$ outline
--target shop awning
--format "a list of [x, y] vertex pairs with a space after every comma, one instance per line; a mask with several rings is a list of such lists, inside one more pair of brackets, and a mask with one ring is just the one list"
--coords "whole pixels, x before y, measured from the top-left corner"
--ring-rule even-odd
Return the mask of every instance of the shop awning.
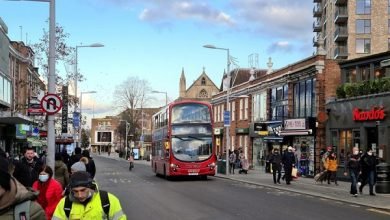
[[11, 112], [2, 112], [0, 115], [0, 124], [8, 124], [12, 125], [13, 124], [31, 124], [35, 122], [31, 119], [32, 118], [26, 116], [19, 113], [15, 113], [11, 115]]
[[280, 131], [279, 135], [282, 136], [292, 136], [307, 135], [311, 135], [312, 133], [312, 129], [293, 129], [289, 130], [284, 130]]

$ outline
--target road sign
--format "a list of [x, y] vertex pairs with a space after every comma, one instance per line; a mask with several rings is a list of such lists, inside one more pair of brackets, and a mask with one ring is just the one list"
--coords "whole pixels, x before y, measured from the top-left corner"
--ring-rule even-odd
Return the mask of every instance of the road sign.
[[224, 111], [224, 116], [223, 114], [224, 118], [224, 126], [226, 127], [230, 126], [230, 111]]
[[49, 115], [54, 114], [60, 111], [62, 107], [62, 101], [60, 97], [58, 95], [54, 94], [46, 94], [42, 99], [40, 103], [43, 110]]

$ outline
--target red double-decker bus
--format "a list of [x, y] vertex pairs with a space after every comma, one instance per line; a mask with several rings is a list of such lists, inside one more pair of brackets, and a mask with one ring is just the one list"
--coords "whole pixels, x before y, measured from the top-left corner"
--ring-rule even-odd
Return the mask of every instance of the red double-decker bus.
[[210, 175], [215, 175], [216, 158], [215, 151], [215, 146], [213, 143], [213, 123], [211, 109], [211, 104], [197, 101], [179, 101], [168, 105], [153, 115], [152, 138], [152, 154], [151, 165], [154, 172], [165, 177], [176, 176], [186, 176], [191, 175], [200, 176], [205, 179]]

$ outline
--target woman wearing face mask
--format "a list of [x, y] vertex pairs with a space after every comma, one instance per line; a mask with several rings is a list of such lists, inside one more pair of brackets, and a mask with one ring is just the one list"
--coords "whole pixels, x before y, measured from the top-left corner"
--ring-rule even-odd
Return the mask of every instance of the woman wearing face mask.
[[44, 166], [40, 169], [39, 173], [39, 177], [38, 180], [33, 183], [33, 189], [39, 191], [39, 195], [37, 199], [37, 201], [42, 207], [45, 211], [46, 215], [46, 219], [51, 219], [55, 209], [59, 201], [61, 200], [62, 196], [62, 187], [60, 183], [52, 177], [53, 177], [53, 170], [48, 166]]
[[[355, 197], [357, 197], [358, 196], [357, 191], [357, 184], [358, 178], [361, 173], [360, 159], [359, 150], [356, 146], [352, 150], [352, 154], [348, 159], [348, 160], [346, 168], [349, 172], [349, 173], [351, 180], [351, 185], [350, 194], [351, 194]], [[347, 176], [347, 172], [344, 172], [344, 175]]]
[[360, 162], [361, 167], [362, 169], [362, 173], [361, 178], [362, 176], [362, 182], [360, 187], [359, 188], [359, 193], [362, 194], [363, 192], [363, 188], [368, 182], [369, 186], [369, 193], [371, 196], [375, 196], [374, 189], [375, 180], [376, 172], [377, 159], [376, 158], [373, 154], [373, 152], [371, 148], [369, 148], [366, 153], [362, 155]]

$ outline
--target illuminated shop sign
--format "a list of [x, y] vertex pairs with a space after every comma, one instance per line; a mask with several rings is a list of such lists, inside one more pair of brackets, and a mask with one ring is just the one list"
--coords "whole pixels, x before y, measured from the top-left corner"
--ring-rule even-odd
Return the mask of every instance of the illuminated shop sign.
[[385, 117], [386, 116], [383, 107], [374, 107], [370, 110], [362, 110], [358, 108], [354, 108], [353, 111], [353, 120], [356, 121], [360, 121], [379, 120], [383, 120]]

